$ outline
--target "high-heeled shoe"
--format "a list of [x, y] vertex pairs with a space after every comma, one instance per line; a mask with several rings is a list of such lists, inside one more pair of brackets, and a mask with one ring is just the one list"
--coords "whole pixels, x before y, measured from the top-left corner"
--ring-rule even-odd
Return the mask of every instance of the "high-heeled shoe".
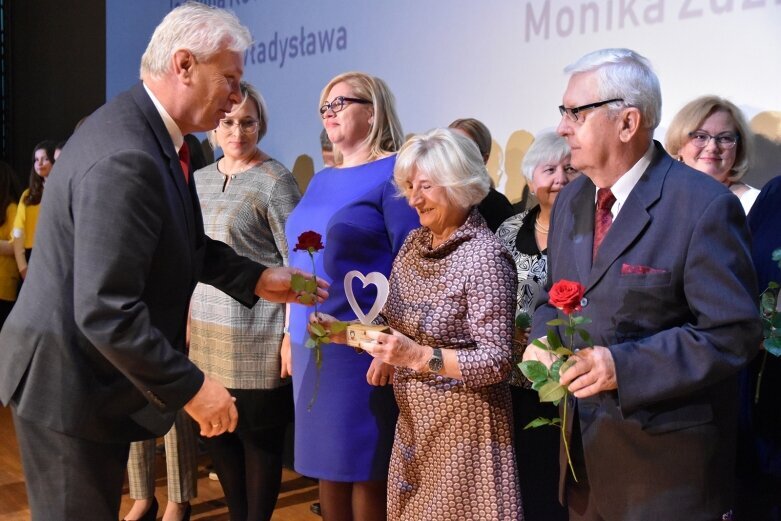
[[152, 502], [148, 509], [141, 517], [136, 520], [129, 520], [123, 517], [123, 521], [155, 521], [157, 517], [159, 506], [157, 499], [154, 496]]

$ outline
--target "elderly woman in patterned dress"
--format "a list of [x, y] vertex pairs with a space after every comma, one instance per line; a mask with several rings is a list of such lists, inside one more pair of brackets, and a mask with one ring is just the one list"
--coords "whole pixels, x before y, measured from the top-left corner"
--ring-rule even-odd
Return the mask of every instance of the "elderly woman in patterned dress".
[[523, 520], [523, 513], [513, 452], [511, 403], [507, 377], [510, 370], [516, 279], [514, 262], [474, 207], [486, 196], [491, 183], [476, 145], [466, 137], [442, 128], [411, 138], [400, 150], [394, 172], [395, 183], [419, 216], [422, 227], [410, 233], [395, 260], [390, 277], [390, 294], [382, 315], [392, 329], [391, 334], [368, 332], [372, 340], [361, 345], [372, 356], [395, 366], [394, 390], [400, 411], [391, 458], [388, 485], [388, 518], [396, 520]]
[[[570, 148], [565, 139], [551, 130], [538, 135], [523, 159], [522, 170], [539, 204], [520, 214], [509, 218], [500, 225], [496, 233], [515, 260], [518, 280], [517, 313], [530, 315], [547, 279], [547, 241], [551, 210], [558, 193], [579, 173], [570, 166]], [[521, 332], [514, 351], [513, 371], [510, 378], [515, 436], [515, 453], [521, 484], [525, 499], [524, 508], [527, 521], [563, 521], [567, 519], [567, 511], [559, 504], [557, 494], [559, 475], [557, 466], [550, 463], [557, 461], [559, 450], [559, 435], [556, 429], [536, 429], [524, 430], [524, 426], [537, 417], [558, 417], [557, 408], [549, 403], [541, 403], [536, 391], [531, 390], [530, 385], [517, 368], [527, 341], [527, 332]]]

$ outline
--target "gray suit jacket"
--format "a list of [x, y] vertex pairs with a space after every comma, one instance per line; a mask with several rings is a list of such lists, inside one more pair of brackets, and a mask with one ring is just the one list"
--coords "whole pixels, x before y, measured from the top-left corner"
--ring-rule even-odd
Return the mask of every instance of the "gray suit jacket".
[[[761, 336], [756, 300], [757, 293], [744, 214], [738, 199], [713, 179], [678, 162], [674, 162], [657, 142], [652, 162], [630, 194], [603, 243], [592, 266], [592, 257], [595, 187], [585, 175], [567, 186], [559, 195], [553, 209], [549, 247], [549, 285], [561, 279], [579, 281], [587, 288], [581, 313], [594, 321], [587, 327], [595, 344], [609, 347], [615, 362], [619, 390], [577, 401], [587, 477], [600, 514], [607, 520], [715, 520], [731, 507], [737, 406], [737, 372], [756, 354]], [[544, 295], [533, 319], [532, 338], [542, 337], [557, 312]], [[562, 466], [562, 477], [569, 471]]]
[[236, 254], [226, 245], [205, 237], [194, 182], [186, 184], [173, 143], [151, 100], [140, 83], [93, 113], [68, 143], [46, 183], [33, 254], [20, 296], [0, 335], [0, 399], [4, 405], [13, 400], [21, 417], [73, 436], [102, 441], [130, 441], [164, 434], [171, 426], [175, 412], [192, 398], [203, 382], [203, 374], [184, 354], [184, 334], [190, 296], [197, 280], [214, 285], [250, 306], [257, 300], [252, 291], [264, 267]]

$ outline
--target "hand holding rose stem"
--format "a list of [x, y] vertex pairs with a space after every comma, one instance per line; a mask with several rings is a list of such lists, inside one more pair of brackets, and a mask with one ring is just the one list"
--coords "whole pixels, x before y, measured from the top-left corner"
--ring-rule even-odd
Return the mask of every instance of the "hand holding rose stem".
[[[568, 369], [573, 362], [570, 358], [573, 354], [574, 338], [577, 333], [585, 343], [591, 345], [590, 334], [580, 326], [590, 323], [591, 319], [573, 314], [582, 309], [580, 304], [586, 289], [577, 282], [561, 280], [552, 286], [549, 292], [549, 303], [567, 315], [567, 320], [555, 319], [546, 323], [550, 327], [544, 339], [535, 339], [531, 344], [542, 350], [549, 356], [551, 363], [547, 364], [524, 355], [524, 361], [519, 365], [524, 375], [533, 382], [532, 389], [537, 391], [541, 402], [552, 402], [557, 406], [563, 399], [562, 418], [536, 418], [524, 428], [534, 428], [546, 425], [557, 426], [560, 430], [573, 480], [578, 481], [571, 458], [566, 431], [569, 389], [560, 383], [560, 375]], [[564, 326], [569, 347], [563, 346], [555, 328]]]
[[[324, 249], [321, 235], [313, 231], [306, 231], [301, 234], [293, 251], [308, 251], [312, 264], [312, 279], [299, 275], [292, 275], [291, 280], [291, 288], [299, 293], [298, 301], [305, 306], [314, 305], [314, 315], [318, 315], [318, 302], [317, 293], [318, 281], [316, 275], [316, 267], [314, 257], [315, 253]], [[322, 352], [321, 345], [331, 343], [330, 335], [342, 331], [346, 328], [346, 324], [339, 321], [333, 321], [328, 329], [316, 322], [311, 322], [308, 327], [310, 335], [306, 342], [305, 346], [314, 350], [316, 369], [316, 378], [314, 392], [307, 409], [311, 410], [318, 394], [320, 379], [320, 369], [322, 365]]]

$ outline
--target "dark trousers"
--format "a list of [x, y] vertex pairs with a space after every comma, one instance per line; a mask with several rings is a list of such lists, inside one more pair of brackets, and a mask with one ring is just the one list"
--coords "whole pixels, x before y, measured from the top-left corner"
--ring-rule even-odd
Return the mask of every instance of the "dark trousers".
[[122, 488], [130, 443], [104, 443], [85, 440], [62, 434], [18, 416], [12, 404], [12, 412], [22, 460], [32, 521], [66, 521], [71, 520], [114, 521], [118, 519]]

